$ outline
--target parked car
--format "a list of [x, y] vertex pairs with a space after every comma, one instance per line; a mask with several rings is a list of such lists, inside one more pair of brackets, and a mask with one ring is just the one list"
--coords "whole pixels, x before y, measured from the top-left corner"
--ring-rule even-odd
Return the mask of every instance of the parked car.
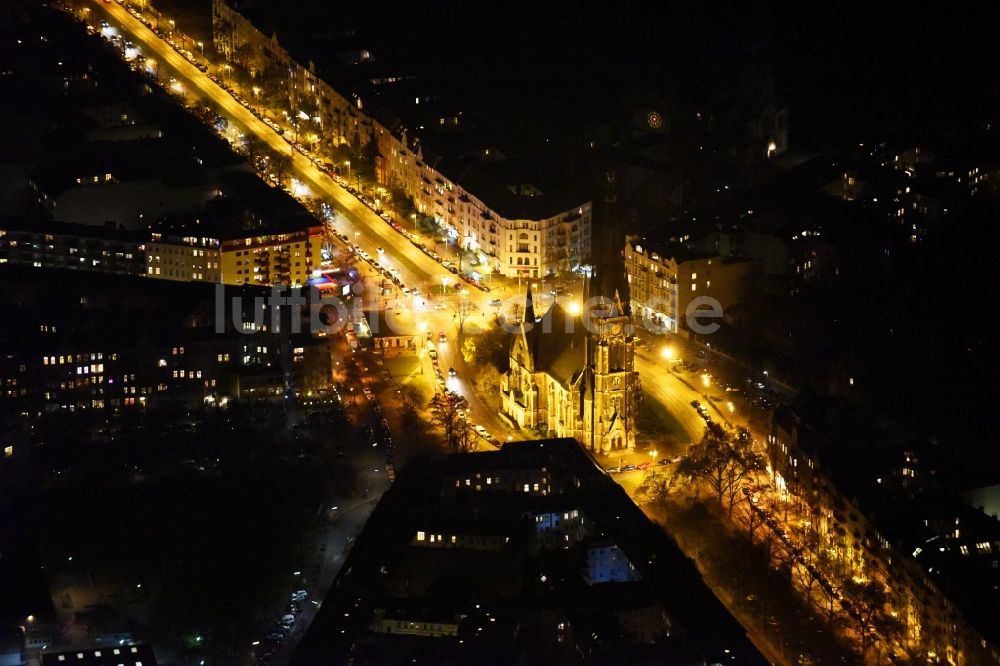
[[457, 376], [457, 372], [455, 368], [450, 366], [449, 371], [449, 376], [451, 377], [455, 377]]
[[621, 468], [621, 471], [624, 472], [633, 471], [637, 469], [636, 465], [632, 464], [628, 464]]
[[439, 333], [438, 339], [439, 343], [446, 343], [447, 341], [447, 337], [445, 333], [441, 332], [442, 333]]

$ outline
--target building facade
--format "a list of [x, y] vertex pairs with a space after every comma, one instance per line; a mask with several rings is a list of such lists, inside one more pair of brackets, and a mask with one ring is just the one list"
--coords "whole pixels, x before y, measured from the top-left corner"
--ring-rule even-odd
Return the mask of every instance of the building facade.
[[[1000, 663], [1000, 651], [967, 621], [960, 610], [941, 589], [934, 577], [914, 560], [922, 549], [918, 548], [913, 554], [902, 552], [882, 534], [870, 517], [859, 507], [857, 498], [848, 499], [834, 483], [830, 469], [844, 453], [847, 444], [818, 434], [809, 421], [788, 407], [775, 411], [767, 441], [768, 471], [783, 500], [804, 516], [803, 523], [816, 552], [829, 553], [829, 564], [839, 577], [860, 580], [876, 580], [884, 584], [889, 593], [888, 605], [900, 622], [897, 640], [912, 654], [925, 654], [935, 662], [962, 665]], [[946, 539], [935, 537], [926, 543], [937, 541], [942, 552], [948, 548]], [[951, 528], [957, 542], [960, 530], [956, 519]], [[876, 485], [891, 481], [878, 477]], [[908, 464], [906, 469], [912, 473], [912, 465]]]
[[171, 280], [220, 283], [222, 279], [220, 241], [214, 238], [189, 236], [176, 238], [153, 232], [152, 239], [147, 245], [147, 259], [146, 276], [153, 278]]
[[39, 229], [32, 222], [0, 221], [0, 264], [31, 266], [38, 268], [81, 270], [117, 274], [141, 275], [144, 271], [146, 247], [143, 234], [83, 225], [45, 222]]
[[224, 284], [266, 286], [280, 284], [291, 286], [301, 286], [306, 284], [316, 268], [320, 267], [321, 251], [325, 236], [322, 226], [313, 226], [305, 229], [226, 239], [221, 242], [221, 279]]
[[661, 254], [645, 244], [637, 236], [628, 236], [626, 240], [624, 254], [633, 310], [639, 316], [671, 332], [676, 332], [685, 326], [685, 316], [689, 308], [697, 308], [703, 298], [713, 299], [723, 310], [742, 301], [752, 289], [754, 279], [759, 271], [758, 262], [732, 259], [712, 253], [683, 256], [677, 253]]

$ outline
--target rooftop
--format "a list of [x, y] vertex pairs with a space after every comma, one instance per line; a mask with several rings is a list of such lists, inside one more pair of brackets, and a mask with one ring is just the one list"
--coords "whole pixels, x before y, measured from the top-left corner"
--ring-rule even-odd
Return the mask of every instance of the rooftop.
[[[314, 622], [293, 659], [293, 664], [309, 664], [339, 659], [354, 651], [396, 649], [381, 634], [376, 641], [369, 633], [370, 617], [380, 609], [408, 608], [411, 613], [460, 618], [459, 637], [465, 637], [465, 645], [443, 638], [410, 645], [411, 650], [439, 649], [452, 658], [480, 658], [479, 654], [537, 654], [546, 647], [499, 628], [520, 625], [524, 637], [543, 628], [540, 612], [554, 618], [561, 613], [582, 632], [596, 615], [611, 618], [591, 640], [589, 630], [576, 639], [599, 652], [630, 643], [612, 629], [614, 610], [661, 603], [673, 621], [670, 636], [646, 648], [661, 657], [673, 650], [695, 646], [709, 653], [728, 649], [742, 663], [762, 663], [740, 628], [709, 591], [694, 568], [659, 527], [654, 526], [572, 438], [509, 443], [501, 451], [414, 459], [403, 469], [371, 515]], [[582, 579], [580, 549], [549, 549], [536, 541], [533, 515], [554, 510], [577, 510], [585, 530], [617, 543], [641, 571], [645, 589], [608, 589], [618, 583], [589, 586]], [[457, 474], [494, 473], [498, 469], [534, 469], [542, 474], [576, 478], [558, 498], [513, 491], [465, 492], [460, 503], [442, 491], [442, 480]], [[415, 548], [410, 545], [419, 529], [433, 535], [432, 528], [446, 537], [451, 534], [511, 535], [501, 552], [451, 547], [447, 537], [442, 547]], [[497, 627], [485, 642], [478, 643], [475, 623], [486, 622]], [[347, 603], [354, 609], [347, 618], [342, 611]]]

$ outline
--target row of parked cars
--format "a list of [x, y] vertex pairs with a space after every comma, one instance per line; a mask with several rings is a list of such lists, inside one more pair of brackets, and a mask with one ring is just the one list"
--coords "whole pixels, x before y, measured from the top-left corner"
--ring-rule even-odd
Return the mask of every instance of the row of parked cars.
[[262, 665], [269, 663], [277, 652], [282, 643], [292, 630], [303, 610], [303, 604], [308, 600], [308, 592], [304, 590], [298, 590], [290, 593], [290, 601], [285, 612], [274, 622], [268, 628], [263, 646], [257, 659], [257, 664]]

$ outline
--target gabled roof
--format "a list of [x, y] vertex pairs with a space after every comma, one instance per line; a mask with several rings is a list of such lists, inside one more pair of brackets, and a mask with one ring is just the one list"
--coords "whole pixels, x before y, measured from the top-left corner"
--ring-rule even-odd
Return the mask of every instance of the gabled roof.
[[564, 386], [568, 386], [575, 382], [583, 371], [586, 364], [586, 331], [580, 319], [570, 315], [556, 302], [536, 323], [522, 323], [521, 334], [533, 362], [533, 371], [547, 373]]

